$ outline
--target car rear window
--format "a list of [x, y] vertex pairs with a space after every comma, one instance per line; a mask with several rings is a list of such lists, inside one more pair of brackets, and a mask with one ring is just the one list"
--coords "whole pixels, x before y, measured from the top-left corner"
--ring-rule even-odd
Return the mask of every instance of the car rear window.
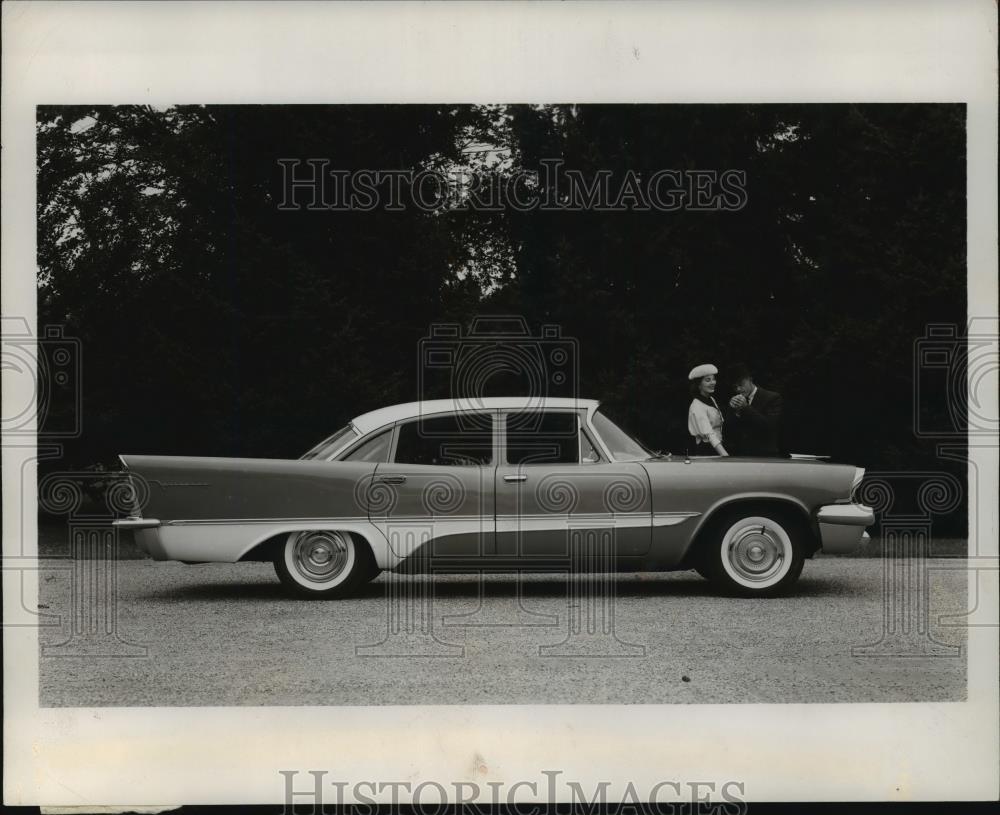
[[302, 460], [312, 459], [323, 460], [328, 458], [335, 452], [343, 447], [359, 435], [350, 424], [342, 428], [332, 435], [325, 439], [301, 456]]

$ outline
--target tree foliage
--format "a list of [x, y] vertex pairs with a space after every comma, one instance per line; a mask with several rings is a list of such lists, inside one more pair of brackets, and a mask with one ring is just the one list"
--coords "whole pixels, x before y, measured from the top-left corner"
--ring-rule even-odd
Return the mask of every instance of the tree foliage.
[[411, 397], [415, 343], [442, 311], [445, 289], [463, 249], [444, 221], [424, 212], [281, 211], [280, 158], [328, 157], [341, 169], [420, 169], [431, 155], [453, 152], [463, 111], [426, 106], [226, 107], [156, 109], [128, 107], [42, 109], [39, 114], [39, 249], [40, 323], [59, 323], [84, 342], [84, 436], [70, 453], [85, 460], [121, 450], [250, 455], [294, 455], [360, 411]]

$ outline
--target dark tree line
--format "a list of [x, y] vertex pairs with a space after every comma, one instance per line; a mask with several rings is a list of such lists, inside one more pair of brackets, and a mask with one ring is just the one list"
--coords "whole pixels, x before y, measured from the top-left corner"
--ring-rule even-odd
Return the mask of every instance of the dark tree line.
[[[118, 451], [211, 455], [296, 456], [353, 415], [381, 405], [418, 398], [418, 343], [434, 322], [469, 324], [480, 314], [522, 314], [533, 329], [552, 323], [579, 343], [579, 394], [615, 403], [639, 435], [658, 448], [681, 451], [686, 443], [687, 370], [698, 362], [713, 361], [722, 369], [744, 361], [786, 399], [785, 442], [796, 451], [827, 453], [877, 470], [944, 469], [932, 441], [914, 435], [914, 346], [929, 324], [965, 322], [965, 110], [961, 105], [612, 105], [483, 107], [358, 105], [321, 107], [256, 106], [40, 108], [38, 115], [39, 325], [60, 324], [83, 345], [82, 436], [66, 445], [66, 466], [113, 460]], [[279, 158], [329, 158], [336, 169], [414, 169], [462, 164], [509, 174], [555, 159], [589, 177], [600, 170], [647, 173], [663, 168], [746, 171], [746, 205], [736, 212], [468, 211], [282, 211]], [[919, 393], [920, 409], [945, 422], [950, 394], [943, 389]], [[469, 144], [496, 148], [508, 160], [495, 167]]]
[[[441, 318], [442, 295], [461, 248], [446, 222], [422, 213], [280, 211], [279, 157], [333, 157], [341, 168], [418, 167], [434, 152], [453, 150], [463, 111], [427, 107], [369, 106], [324, 108], [227, 107], [154, 110], [130, 107], [41, 110], [39, 125], [39, 249], [41, 321], [67, 324], [67, 333], [81, 338], [84, 350], [83, 437], [68, 449], [81, 461], [127, 450], [292, 457], [361, 409], [412, 397], [413, 348], [429, 322]], [[80, 120], [91, 126], [73, 132]]]
[[627, 106], [582, 106], [554, 121], [550, 111], [517, 110], [513, 125], [522, 163], [530, 168], [553, 154], [584, 170], [670, 167], [746, 169], [747, 205], [738, 212], [560, 213], [512, 214], [508, 219], [517, 249], [518, 279], [490, 298], [537, 321], [558, 321], [569, 335], [585, 338], [582, 380], [603, 397], [630, 407], [643, 434], [674, 450], [685, 443], [686, 372], [693, 364], [710, 359], [722, 368], [742, 360], [758, 371], [758, 380], [782, 391], [791, 404], [785, 430], [790, 446], [869, 462], [883, 469], [928, 466], [934, 446], [917, 443], [912, 430], [914, 344], [929, 323], [965, 322], [965, 190], [964, 109], [960, 106]]

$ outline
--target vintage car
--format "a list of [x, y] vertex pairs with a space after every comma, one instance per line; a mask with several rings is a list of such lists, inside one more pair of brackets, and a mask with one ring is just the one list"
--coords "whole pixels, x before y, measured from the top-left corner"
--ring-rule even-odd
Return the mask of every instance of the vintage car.
[[660, 571], [694, 569], [728, 593], [765, 597], [789, 590], [814, 552], [843, 553], [858, 547], [874, 519], [872, 509], [851, 500], [864, 472], [861, 468], [817, 460], [677, 456], [652, 452], [612, 420], [596, 401], [579, 399], [486, 398], [474, 400], [434, 400], [397, 405], [361, 415], [299, 458], [290, 460], [121, 455], [133, 488], [135, 512], [115, 523], [134, 532], [137, 545], [155, 559], [194, 562], [272, 561], [282, 583], [297, 595], [320, 598], [345, 597], [383, 570], [512, 571]]

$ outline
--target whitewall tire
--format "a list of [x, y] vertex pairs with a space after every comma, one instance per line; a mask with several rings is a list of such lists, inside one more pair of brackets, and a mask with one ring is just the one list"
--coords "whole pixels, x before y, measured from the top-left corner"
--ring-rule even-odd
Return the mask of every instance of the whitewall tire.
[[771, 596], [782, 593], [793, 585], [801, 573], [804, 559], [800, 525], [793, 522], [782, 513], [769, 511], [759, 512], [751, 511], [745, 513], [729, 513], [716, 524], [708, 543], [710, 547], [705, 564], [709, 578], [728, 592], [746, 596]]
[[347, 532], [331, 530], [309, 530], [291, 533], [275, 555], [274, 563], [276, 572], [283, 585], [297, 595], [302, 597], [334, 599], [347, 596], [378, 573], [369, 548]]

